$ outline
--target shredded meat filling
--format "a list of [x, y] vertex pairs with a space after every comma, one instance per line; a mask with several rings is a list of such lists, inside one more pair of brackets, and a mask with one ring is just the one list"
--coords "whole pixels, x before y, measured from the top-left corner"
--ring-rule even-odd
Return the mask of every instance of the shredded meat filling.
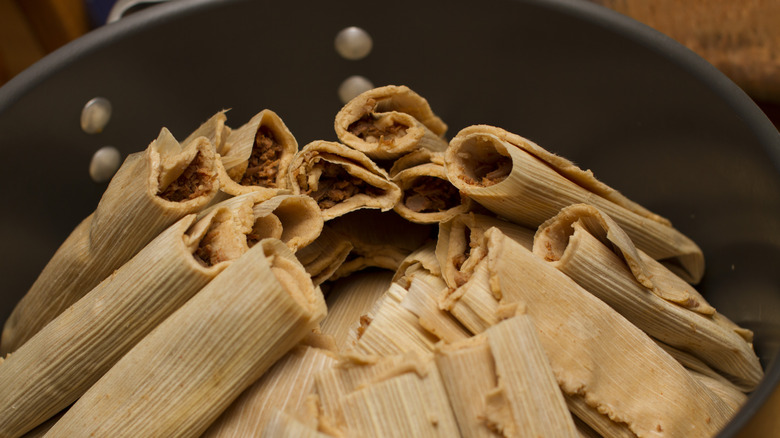
[[387, 144], [391, 142], [394, 138], [405, 135], [407, 127], [398, 123], [394, 123], [388, 127], [380, 128], [376, 123], [374, 118], [371, 114], [367, 114], [358, 120], [352, 123], [348, 128], [349, 132], [366, 141]]
[[202, 155], [198, 152], [194, 159], [176, 180], [158, 194], [162, 198], [168, 201], [175, 202], [182, 202], [194, 199], [208, 192], [212, 189], [213, 177], [207, 170], [204, 165], [204, 161]]
[[490, 154], [492, 155], [476, 161], [470, 154], [463, 159], [473, 162], [471, 172], [473, 176], [465, 175], [458, 176], [467, 183], [473, 185], [488, 187], [496, 184], [504, 180], [511, 172], [513, 164], [511, 158], [497, 154]]
[[404, 205], [412, 211], [420, 213], [425, 213], [445, 211], [458, 206], [461, 202], [459, 191], [448, 181], [432, 176], [421, 176], [414, 181], [413, 186], [404, 191]]
[[308, 189], [303, 191], [303, 193], [310, 196], [317, 202], [319, 207], [324, 210], [330, 208], [343, 201], [359, 193], [364, 193], [374, 196], [381, 196], [384, 191], [371, 185], [360, 179], [350, 174], [341, 166], [324, 161], [319, 164], [322, 166], [322, 172], [319, 179], [317, 190]]
[[276, 139], [274, 135], [268, 127], [261, 126], [256, 133], [255, 142], [248, 163], [246, 171], [240, 182], [243, 185], [276, 188], [277, 184], [276, 180], [279, 170], [279, 165], [282, 154], [282, 145]]

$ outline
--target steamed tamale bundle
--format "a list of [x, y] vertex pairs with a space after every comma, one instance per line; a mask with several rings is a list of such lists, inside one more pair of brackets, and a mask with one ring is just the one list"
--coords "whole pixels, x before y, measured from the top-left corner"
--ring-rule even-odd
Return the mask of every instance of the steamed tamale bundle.
[[703, 277], [704, 258], [696, 244], [665, 220], [595, 179], [593, 174], [515, 134], [486, 124], [467, 127], [448, 143], [445, 126], [423, 97], [404, 86], [385, 86], [361, 94], [336, 114], [336, 141], [314, 140], [298, 151], [295, 138], [276, 113], [265, 109], [237, 128], [227, 126], [227, 111], [218, 111], [180, 144], [164, 129], [147, 151], [129, 157], [95, 210], [64, 243], [5, 327], [2, 349], [15, 352], [0, 358], [0, 438], [19, 437], [29, 431], [56, 436], [130, 436], [483, 437], [501, 436], [712, 437], [735, 414], [764, 374], [752, 346], [752, 333], [717, 311], [693, 285]]
[[0, 368], [0, 436], [16, 436], [29, 430], [74, 402], [129, 350], [158, 324], [182, 305], [246, 250], [234, 244], [234, 237], [251, 230], [251, 211], [220, 207], [196, 223], [194, 214], [185, 217], [163, 232], [133, 258], [44, 328], [10, 356]]
[[704, 261], [701, 251], [693, 241], [671, 226], [669, 221], [647, 210], [596, 179], [590, 171], [584, 171], [566, 159], [551, 153], [527, 139], [499, 128], [485, 125], [475, 125], [462, 130], [453, 138], [445, 156], [447, 173], [452, 183], [468, 196], [497, 214], [521, 225], [535, 228], [562, 208], [575, 203], [587, 203], [597, 206], [619, 223], [637, 246], [653, 258], [669, 262], [686, 280], [697, 283], [703, 275]]
[[0, 354], [14, 351], [39, 330], [89, 291], [133, 256], [162, 231], [185, 215], [198, 211], [208, 204], [218, 191], [216, 155], [212, 144], [203, 136], [181, 146], [167, 130], [163, 129], [145, 151], [129, 155], [107, 187], [95, 211], [80, 223], [62, 244], [27, 293], [17, 305], [4, 327], [0, 344]]

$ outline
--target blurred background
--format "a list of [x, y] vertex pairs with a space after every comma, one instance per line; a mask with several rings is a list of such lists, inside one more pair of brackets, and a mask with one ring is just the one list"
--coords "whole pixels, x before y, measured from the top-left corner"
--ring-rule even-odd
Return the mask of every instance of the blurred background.
[[[722, 71], [751, 96], [776, 125], [780, 127], [780, 0], [580, 0], [594, 2], [629, 16], [670, 36], [700, 55]], [[152, 6], [159, 1], [151, 0], [0, 0], [0, 86], [40, 58], [95, 28], [142, 8]]]

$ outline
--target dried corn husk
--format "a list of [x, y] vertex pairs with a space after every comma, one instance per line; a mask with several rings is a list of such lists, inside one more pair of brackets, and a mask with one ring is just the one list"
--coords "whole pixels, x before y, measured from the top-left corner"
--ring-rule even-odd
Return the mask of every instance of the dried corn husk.
[[294, 437], [299, 438], [328, 438], [329, 436], [314, 429], [290, 415], [278, 409], [274, 409], [268, 422], [266, 427], [261, 431], [260, 438]]
[[39, 438], [44, 437], [51, 427], [53, 427], [65, 412], [66, 411], [62, 411], [57, 414], [23, 435], [22, 434], [22, 438]]
[[353, 248], [352, 244], [345, 236], [340, 233], [335, 231], [331, 226], [325, 224], [319, 236], [310, 244], [296, 252], [296, 256], [311, 277], [314, 284], [319, 285], [331, 278], [336, 271], [346, 260]]
[[518, 243], [506, 237], [496, 227], [486, 231], [484, 243], [486, 249], [487, 280], [473, 276], [463, 287], [476, 280], [481, 283], [473, 288], [487, 289], [499, 302], [499, 312], [511, 305], [523, 306], [532, 317], [559, 384], [566, 395], [582, 395], [590, 407], [608, 415], [613, 421], [626, 423], [629, 429], [638, 435], [655, 434], [662, 436], [712, 436], [729, 419], [729, 409], [721, 400], [689, 375], [682, 366], [662, 350], [643, 332], [631, 324], [607, 305], [584, 290], [572, 280]]
[[375, 363], [356, 360], [346, 361], [333, 368], [315, 374], [316, 389], [322, 403], [323, 415], [320, 423], [330, 424], [346, 436], [397, 437], [450, 437], [459, 436], [457, 424], [449, 404], [441, 378], [431, 355], [422, 357], [414, 354], [406, 354], [387, 358]]
[[728, 382], [699, 373], [695, 371], [689, 371], [693, 376], [723, 400], [732, 410], [732, 414], [734, 414], [743, 406], [747, 399], [747, 395], [734, 385]]
[[217, 152], [218, 154], [223, 149], [225, 140], [232, 130], [225, 124], [227, 119], [226, 114], [227, 110], [221, 110], [210, 117], [207, 121], [203, 123], [184, 140], [180, 143], [186, 145], [199, 137], [206, 137], [212, 144]]
[[448, 177], [464, 194], [499, 215], [524, 226], [535, 228], [569, 204], [586, 203], [594, 205], [612, 217], [628, 234], [636, 246], [655, 259], [667, 261], [685, 280], [695, 283], [700, 280], [704, 270], [704, 259], [700, 248], [687, 237], [671, 226], [668, 221], [636, 204], [596, 179], [590, 171], [583, 171], [568, 160], [548, 152], [533, 142], [499, 128], [483, 125], [476, 125], [461, 130], [451, 142], [445, 156]]
[[389, 176], [363, 153], [336, 142], [322, 141], [312, 141], [295, 155], [289, 169], [288, 186], [295, 194], [304, 194], [313, 197], [322, 211], [323, 219], [327, 221], [355, 210], [366, 208], [386, 211], [392, 209], [401, 197], [401, 190], [389, 180]]
[[403, 260], [393, 276], [393, 281], [408, 289], [416, 272], [424, 270], [426, 273], [441, 277], [441, 269], [435, 252], [436, 246], [436, 241], [430, 240], [422, 245], [411, 253]]
[[281, 241], [266, 238], [235, 261], [190, 300], [142, 340], [77, 401], [50, 431], [48, 436], [196, 436], [202, 433], [228, 405], [318, 324], [327, 311], [320, 291], [312, 286], [308, 276], [289, 250]]
[[218, 189], [215, 152], [207, 138], [201, 137], [182, 147], [165, 128], [145, 151], [129, 155], [107, 187], [95, 211], [77, 226], [60, 247], [6, 321], [0, 344], [0, 355], [16, 350], [28, 339], [132, 257], [163, 230], [187, 214], [198, 211], [211, 201]]
[[238, 128], [231, 130], [217, 150], [220, 156], [220, 176], [221, 190], [227, 194], [234, 196], [254, 191], [261, 193], [266, 199], [286, 193], [288, 168], [298, 148], [297, 141], [279, 116], [273, 111], [265, 109], [254, 116], [245, 124]]
[[421, 325], [416, 315], [400, 305], [407, 293], [404, 288], [394, 282], [375, 307], [360, 319], [361, 325], [358, 330], [358, 338], [348, 353], [369, 356], [373, 355], [383, 357], [391, 356], [408, 352], [414, 352], [421, 355], [431, 355], [435, 344], [439, 340]]
[[465, 328], [449, 313], [439, 308], [438, 300], [447, 287], [442, 278], [423, 270], [418, 270], [412, 277], [406, 294], [401, 302], [401, 307], [409, 311], [417, 317], [419, 325], [437, 338], [447, 343], [455, 342], [470, 337], [471, 333]]
[[394, 208], [399, 215], [414, 223], [436, 223], [449, 220], [458, 215], [470, 211], [472, 207], [472, 202], [470, 198], [461, 195], [458, 189], [448, 180], [444, 166], [431, 163], [426, 163], [403, 170], [393, 177], [392, 181], [398, 185], [402, 192], [401, 198]]
[[74, 402], [143, 337], [190, 298], [245, 251], [246, 244], [236, 249], [235, 238], [251, 230], [252, 215], [249, 209], [230, 210], [224, 207], [216, 209], [195, 224], [195, 215], [187, 216], [163, 232], [133, 258], [53, 321], [10, 356], [0, 368], [0, 436], [19, 436]]
[[721, 381], [725, 383], [730, 383], [730, 381], [713, 369], [700, 359], [689, 353], [675, 348], [656, 340], [656, 344], [686, 368], [696, 372]]
[[415, 92], [404, 86], [395, 86], [391, 85], [373, 89], [360, 94], [345, 105], [336, 116], [334, 124], [336, 134], [341, 142], [375, 159], [385, 160], [394, 159], [420, 148], [441, 151], [447, 149], [447, 143], [443, 136], [447, 128], [446, 124], [434, 114], [426, 100]]
[[449, 288], [456, 288], [461, 286], [474, 270], [476, 264], [484, 255], [477, 243], [483, 240], [484, 233], [491, 227], [498, 227], [506, 235], [530, 249], [533, 244], [534, 230], [492, 217], [473, 213], [469, 213], [457, 216], [451, 220], [440, 224], [436, 251], [436, 255], [442, 270], [442, 275]]
[[345, 215], [328, 222], [330, 227], [344, 236], [352, 245], [352, 249], [347, 259], [332, 275], [331, 279], [338, 279], [360, 270], [370, 267], [376, 267], [395, 271], [406, 257], [426, 242], [433, 232], [432, 226], [421, 224], [411, 224], [394, 212], [380, 212], [376, 210], [360, 210]]
[[572, 437], [577, 436], [577, 431], [531, 320], [527, 315], [516, 315], [491, 327], [482, 334], [454, 344], [439, 347], [436, 351], [436, 361], [446, 387], [463, 436], [539, 436]]
[[328, 314], [322, 322], [321, 327], [322, 332], [333, 337], [339, 351], [343, 351], [350, 347], [358, 339], [358, 329], [360, 325], [360, 318], [368, 313], [374, 306], [376, 302], [382, 298], [391, 285], [393, 272], [384, 270], [373, 270], [369, 271], [358, 272], [334, 282], [326, 300], [328, 307]]
[[441, 166], [445, 165], [444, 156], [444, 151], [435, 151], [428, 149], [417, 149], [404, 155], [394, 161], [392, 166], [388, 172], [390, 177], [393, 178], [402, 171], [418, 166], [426, 164], [433, 164]]
[[295, 347], [269, 369], [262, 377], [243, 392], [240, 397], [233, 402], [208, 429], [201, 437], [206, 438], [220, 438], [256, 436], [267, 428], [274, 410], [279, 410], [295, 418], [303, 424], [316, 431], [316, 410], [313, 416], [307, 409], [307, 404], [313, 394], [313, 377], [316, 372], [334, 365], [338, 360], [333, 352], [301, 343]]
[[629, 429], [625, 423], [612, 421], [609, 417], [586, 403], [585, 398], [577, 394], [569, 394], [564, 396], [568, 407], [573, 416], [578, 419], [586, 426], [599, 436], [614, 438], [635, 438], [638, 436]]
[[[535, 238], [534, 253], [570, 277], [585, 289], [609, 305], [646, 333], [666, 344], [688, 352], [701, 359], [714, 368], [733, 378], [739, 385], [747, 390], [754, 388], [763, 376], [762, 368], [751, 344], [729, 326], [720, 323], [725, 317], [715, 320], [712, 316], [716, 312], [692, 287], [661, 265], [634, 248], [627, 236], [611, 218], [594, 207], [586, 205], [574, 205], [564, 209], [557, 215], [540, 226]], [[708, 314], [696, 312], [703, 307]]]

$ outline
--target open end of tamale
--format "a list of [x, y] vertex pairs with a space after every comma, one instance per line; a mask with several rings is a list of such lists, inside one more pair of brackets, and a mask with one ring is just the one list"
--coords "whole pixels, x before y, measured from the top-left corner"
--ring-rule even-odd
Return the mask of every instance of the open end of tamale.
[[462, 172], [457, 176], [467, 184], [486, 187], [494, 185], [504, 180], [510, 173], [512, 169], [512, 160], [499, 149], [493, 138], [486, 136], [473, 136], [461, 146], [457, 156]]
[[[387, 144], [391, 143], [394, 139], [402, 137], [406, 134], [409, 127], [401, 123], [395, 118], [388, 115], [377, 115], [373, 111], [368, 113], [349, 125], [348, 131], [357, 137], [367, 142], [374, 143]], [[370, 99], [369, 103], [374, 101]]]
[[305, 175], [299, 175], [299, 183], [301, 186], [303, 194], [311, 196], [322, 210], [330, 208], [343, 201], [361, 193], [376, 197], [382, 196], [387, 192], [369, 184], [363, 180], [352, 175], [343, 167], [337, 164], [322, 160], [317, 165], [321, 172], [315, 185], [310, 185], [305, 179]]
[[[315, 300], [315, 287], [310, 277], [301, 264], [297, 262], [288, 249], [281, 241], [268, 239], [261, 243], [270, 262], [271, 270], [273, 274], [282, 286], [290, 295], [294, 299], [306, 308], [313, 307]], [[290, 253], [290, 257], [285, 256], [286, 253]]]
[[216, 175], [209, 167], [202, 153], [198, 152], [190, 163], [179, 176], [179, 177], [158, 193], [158, 196], [167, 201], [174, 202], [183, 202], [197, 198], [213, 190], [213, 186], [216, 182]]
[[260, 126], [256, 133], [250, 157], [246, 164], [246, 169], [241, 177], [231, 175], [234, 179], [242, 185], [249, 186], [258, 186], [270, 188], [277, 188], [277, 177], [282, 156], [283, 150], [283, 146], [277, 139], [275, 135], [268, 126]]
[[225, 261], [235, 260], [249, 250], [247, 234], [252, 223], [246, 223], [252, 218], [237, 217], [235, 213], [228, 210], [223, 210], [216, 213], [210, 224], [208, 229], [200, 240], [193, 254], [196, 260], [205, 266], [210, 267]]
[[403, 202], [406, 207], [414, 212], [423, 213], [439, 212], [448, 210], [456, 207], [462, 203], [459, 190], [455, 187], [447, 180], [432, 176], [420, 176], [414, 180], [411, 184], [404, 192]]

